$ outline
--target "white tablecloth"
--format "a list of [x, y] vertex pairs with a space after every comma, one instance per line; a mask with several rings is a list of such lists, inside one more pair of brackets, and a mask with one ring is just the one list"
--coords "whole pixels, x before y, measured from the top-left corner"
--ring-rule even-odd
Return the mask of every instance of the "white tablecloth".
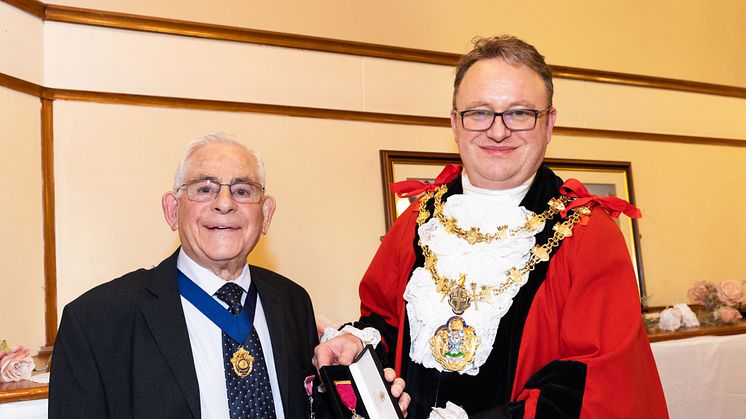
[[663, 386], [671, 419], [746, 419], [746, 334], [728, 336], [707, 336], [651, 343], [651, 345]]
[[47, 419], [47, 409], [48, 403], [47, 399], [40, 399], [38, 400], [24, 401], [9, 403], [4, 403], [0, 404], [0, 419]]

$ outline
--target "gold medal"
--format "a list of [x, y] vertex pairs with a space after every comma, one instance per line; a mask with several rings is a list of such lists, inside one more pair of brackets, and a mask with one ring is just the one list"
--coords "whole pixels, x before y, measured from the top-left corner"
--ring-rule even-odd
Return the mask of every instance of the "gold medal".
[[451, 371], [459, 371], [464, 369], [467, 365], [473, 361], [477, 348], [481, 342], [481, 338], [477, 336], [473, 328], [467, 325], [463, 318], [459, 316], [453, 316], [447, 321], [445, 325], [439, 327], [430, 339], [430, 344], [433, 356], [438, 363], [446, 370]]
[[253, 368], [254, 357], [245, 349], [243, 347], [239, 347], [234, 353], [231, 359], [231, 363], [234, 371], [239, 377], [244, 378], [252, 372]]

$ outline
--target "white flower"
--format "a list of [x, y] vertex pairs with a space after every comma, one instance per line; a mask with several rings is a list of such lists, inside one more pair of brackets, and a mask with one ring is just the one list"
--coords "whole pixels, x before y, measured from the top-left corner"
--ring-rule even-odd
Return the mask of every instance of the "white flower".
[[673, 308], [678, 310], [681, 314], [683, 325], [688, 328], [693, 327], [699, 327], [700, 323], [696, 315], [687, 304], [681, 303], [677, 304], [674, 304]]
[[682, 314], [678, 309], [674, 308], [667, 308], [660, 313], [659, 328], [665, 331], [673, 331], [677, 329], [681, 326], [682, 320]]
[[34, 367], [34, 363], [29, 351], [25, 347], [19, 346], [8, 352], [0, 352], [0, 382], [11, 382], [30, 379]]

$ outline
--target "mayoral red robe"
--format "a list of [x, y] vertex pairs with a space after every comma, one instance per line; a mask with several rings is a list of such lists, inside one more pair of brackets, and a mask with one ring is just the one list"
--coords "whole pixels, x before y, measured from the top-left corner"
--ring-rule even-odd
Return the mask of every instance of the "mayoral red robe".
[[[667, 410], [658, 374], [641, 317], [636, 279], [624, 239], [608, 212], [616, 212], [601, 201], [586, 197], [583, 202], [592, 208], [592, 212], [575, 225], [572, 236], [564, 239], [548, 263], [540, 264], [515, 298], [510, 310], [501, 320], [490, 357], [475, 377], [427, 369], [409, 359], [409, 328], [403, 295], [412, 271], [424, 261], [417, 245], [418, 199], [398, 218], [386, 235], [360, 285], [362, 325], [377, 327], [383, 336], [381, 356], [401, 374], [413, 399], [409, 418], [427, 417], [432, 406], [442, 407], [449, 400], [462, 406], [471, 417], [580, 418], [668, 418]], [[543, 165], [539, 170], [522, 205], [537, 213], [546, 209], [548, 198], [559, 196], [561, 180]], [[449, 183], [449, 194], [461, 192], [461, 179], [459, 175]], [[544, 243], [551, 235], [551, 221], [537, 237], [537, 244]]]

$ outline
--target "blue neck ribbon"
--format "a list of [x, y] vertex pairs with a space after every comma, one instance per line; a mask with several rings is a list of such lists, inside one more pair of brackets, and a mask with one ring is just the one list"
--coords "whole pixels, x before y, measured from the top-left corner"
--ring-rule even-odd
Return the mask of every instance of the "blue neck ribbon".
[[244, 343], [252, 331], [257, 299], [257, 290], [253, 281], [250, 285], [243, 309], [235, 316], [210, 295], [208, 294], [184, 274], [179, 269], [178, 274], [178, 282], [181, 295], [192, 304], [218, 327], [235, 341], [240, 344]]

